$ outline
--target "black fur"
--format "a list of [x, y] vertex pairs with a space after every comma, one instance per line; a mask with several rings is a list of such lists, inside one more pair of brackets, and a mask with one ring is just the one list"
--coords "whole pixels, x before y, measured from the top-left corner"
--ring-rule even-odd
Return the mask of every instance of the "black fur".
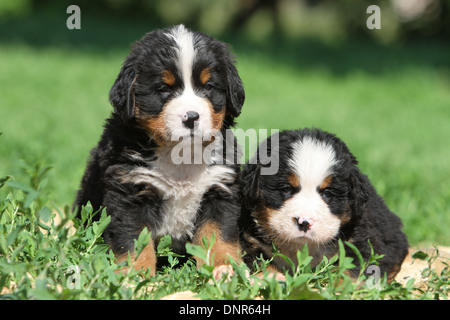
[[[111, 218], [111, 222], [103, 234], [106, 241], [117, 256], [133, 250], [135, 240], [144, 227], [154, 232], [163, 222], [165, 195], [157, 186], [145, 181], [133, 180], [134, 169], [140, 168], [152, 170], [159, 155], [159, 144], [140, 123], [136, 111], [138, 107], [139, 117], [158, 117], [168, 103], [182, 92], [185, 87], [178, 66], [174, 40], [166, 35], [173, 29], [165, 29], [151, 32], [135, 43], [110, 91], [110, 101], [114, 109], [110, 118], [106, 120], [104, 131], [98, 144], [92, 151], [75, 203], [78, 213], [89, 200], [95, 210], [105, 207]], [[192, 32], [195, 44], [196, 54], [192, 72], [196, 94], [209, 100], [215, 111], [226, 110], [221, 130], [225, 139], [225, 130], [234, 124], [234, 118], [239, 115], [245, 98], [242, 82], [234, 65], [234, 61], [227, 45], [201, 33]], [[208, 221], [215, 221], [219, 225], [223, 241], [238, 241], [237, 219], [240, 211], [238, 198], [238, 186], [237, 182], [239, 166], [231, 165], [235, 175], [232, 181], [223, 182], [228, 191], [216, 185], [211, 186], [204, 194], [194, 222], [194, 233]], [[185, 254], [185, 242], [193, 240], [187, 229], [185, 235], [173, 241], [174, 252]], [[205, 66], [211, 69], [211, 76], [207, 87], [198, 82], [198, 75]], [[177, 81], [170, 87], [161, 80], [162, 70], [169, 70]]]
[[[338, 249], [337, 243], [339, 239], [353, 243], [359, 250], [366, 261], [370, 257], [371, 251], [368, 240], [376, 253], [385, 255], [379, 262], [380, 272], [388, 274], [389, 279], [393, 278], [398, 271], [408, 251], [408, 245], [406, 237], [401, 230], [402, 224], [400, 219], [390, 211], [382, 199], [371, 184], [366, 175], [362, 174], [357, 166], [357, 160], [351, 153], [345, 143], [334, 135], [317, 129], [305, 129], [301, 130], [288, 130], [279, 133], [279, 146], [269, 152], [279, 152], [279, 171], [274, 175], [261, 175], [260, 170], [262, 166], [256, 154], [256, 164], [246, 164], [241, 174], [243, 205], [240, 221], [241, 233], [241, 243], [246, 253], [245, 260], [249, 265], [254, 263], [256, 258], [262, 254], [267, 258], [271, 258], [271, 239], [264, 234], [258, 224], [264, 223], [267, 208], [277, 210], [282, 209], [286, 200], [302, 190], [300, 185], [296, 190], [286, 181], [291, 169], [288, 162], [292, 155], [294, 143], [308, 137], [324, 142], [332, 147], [339, 162], [333, 167], [333, 177], [330, 187], [325, 190], [318, 190], [332, 214], [343, 220], [345, 214], [350, 214], [350, 218], [341, 223], [339, 232], [336, 237], [326, 244], [328, 251], [320, 254], [330, 256], [336, 254]], [[355, 253], [347, 246], [346, 255], [355, 258], [354, 262], [358, 264]], [[352, 276], [357, 276], [359, 272], [358, 267], [351, 271]], [[275, 261], [275, 266], [283, 270], [283, 266]]]

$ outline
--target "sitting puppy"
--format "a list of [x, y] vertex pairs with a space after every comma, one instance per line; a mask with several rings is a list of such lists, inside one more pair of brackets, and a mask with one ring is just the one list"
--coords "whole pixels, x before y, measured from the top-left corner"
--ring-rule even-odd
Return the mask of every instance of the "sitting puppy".
[[[297, 250], [307, 243], [314, 264], [320, 263], [324, 255], [329, 258], [338, 252], [338, 238], [356, 245], [366, 260], [370, 257], [371, 249], [368, 240], [376, 253], [385, 255], [379, 262], [381, 274], [387, 273], [388, 279], [392, 280], [398, 272], [408, 251], [407, 237], [401, 231], [401, 220], [388, 209], [383, 200], [376, 192], [366, 176], [361, 173], [357, 166], [357, 161], [344, 143], [334, 135], [317, 129], [305, 129], [294, 131], [283, 131], [267, 139], [266, 143], [261, 144], [257, 154], [244, 168], [242, 174], [243, 212], [241, 219], [242, 236], [241, 240], [243, 249], [247, 254], [244, 258], [249, 265], [261, 254], [266, 258], [272, 257], [272, 243], [285, 255], [295, 262]], [[273, 158], [279, 158], [278, 171], [275, 175], [264, 175], [260, 173], [265, 166], [257, 155], [266, 154], [261, 150], [262, 146], [267, 146], [267, 151]], [[281, 258], [273, 261], [275, 268], [281, 271], [288, 266]], [[346, 248], [346, 255], [357, 258], [350, 248]], [[353, 268], [350, 275], [356, 277], [359, 273], [359, 268]], [[277, 138], [278, 143], [273, 143], [273, 138]], [[273, 153], [279, 154], [275, 157]]]
[[[115, 110], [107, 121], [103, 134], [97, 146], [92, 151], [75, 204], [79, 211], [89, 200], [95, 211], [104, 206], [112, 219], [104, 233], [104, 240], [108, 243], [119, 261], [126, 259], [129, 251], [133, 256], [134, 241], [145, 227], [152, 232], [151, 241], [135, 261], [135, 269], [150, 267], [154, 274], [157, 262], [154, 249], [159, 239], [166, 234], [170, 234], [174, 253], [185, 254], [185, 242], [200, 244], [203, 236], [210, 237], [215, 231], [216, 239], [214, 248], [216, 265], [224, 264], [229, 254], [236, 259], [240, 258], [237, 221], [240, 211], [237, 198], [239, 187], [237, 182], [239, 167], [234, 159], [234, 165], [228, 165], [219, 159], [225, 143], [235, 143], [235, 136], [226, 135], [225, 130], [234, 125], [234, 118], [240, 114], [244, 99], [244, 89], [227, 45], [204, 34], [193, 32], [180, 25], [172, 28], [150, 32], [134, 44], [110, 92], [110, 101]], [[210, 160], [202, 158], [202, 152], [213, 145]], [[235, 159], [238, 153], [237, 147], [234, 152]]]

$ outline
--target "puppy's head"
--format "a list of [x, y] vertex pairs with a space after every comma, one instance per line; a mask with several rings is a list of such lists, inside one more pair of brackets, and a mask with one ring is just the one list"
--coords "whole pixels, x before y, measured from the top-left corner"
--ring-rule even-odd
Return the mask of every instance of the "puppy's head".
[[261, 175], [262, 163], [254, 159], [244, 167], [242, 174], [244, 202], [262, 233], [267, 236], [278, 245], [291, 243], [300, 245], [306, 243], [325, 244], [337, 237], [343, 227], [358, 219], [368, 198], [365, 178], [358, 169], [356, 159], [350, 152], [345, 144], [334, 135], [318, 130], [305, 130], [296, 131], [285, 131], [278, 134], [279, 145], [272, 148], [271, 152], [278, 152], [279, 160], [279, 171], [273, 175]]
[[120, 72], [110, 92], [110, 100], [116, 113], [125, 121], [134, 121], [160, 144], [192, 135], [200, 135], [206, 140], [222, 129], [233, 124], [233, 119], [239, 115], [245, 98], [243, 86], [234, 64], [233, 58], [227, 45], [206, 35], [188, 30], [182, 24], [172, 28], [150, 32], [139, 41], [135, 43]]

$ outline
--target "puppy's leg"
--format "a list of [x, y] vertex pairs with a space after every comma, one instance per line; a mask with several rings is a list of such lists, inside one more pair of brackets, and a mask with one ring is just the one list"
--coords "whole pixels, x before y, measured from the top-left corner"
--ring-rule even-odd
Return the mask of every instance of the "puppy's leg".
[[[212, 221], [208, 221], [201, 226], [196, 232], [193, 239], [193, 244], [199, 245], [203, 247], [203, 243], [202, 240], [204, 236], [209, 240], [212, 236], [214, 232], [215, 236], [215, 241], [212, 247], [211, 257], [214, 253], [214, 260], [209, 262], [215, 266], [216, 266], [228, 263], [230, 257], [237, 262], [241, 262], [240, 246], [238, 241], [227, 241], [223, 238], [222, 233], [217, 223]], [[195, 257], [199, 265], [206, 263], [206, 262], [199, 258]]]
[[[223, 238], [222, 233], [217, 223], [212, 221], [208, 221], [199, 227], [195, 234], [192, 242], [194, 244], [202, 246], [205, 250], [209, 248], [204, 248], [202, 240], [204, 236], [210, 240], [213, 234], [215, 234], [215, 241], [211, 249], [211, 257], [213, 257], [212, 261], [209, 261], [215, 268], [213, 272], [214, 277], [217, 279], [221, 278], [222, 274], [232, 274], [232, 268], [229, 264], [229, 259], [231, 258], [238, 263], [242, 261], [241, 256], [241, 249], [238, 241], [228, 241]], [[199, 267], [207, 262], [198, 257], [194, 257], [197, 262], [197, 266]]]
[[[144, 270], [150, 267], [150, 275], [156, 275], [156, 262], [157, 260], [154, 248], [154, 243], [153, 239], [150, 239], [149, 243], [146, 245], [137, 258], [134, 252], [131, 254], [132, 264], [135, 270]], [[118, 263], [120, 263], [128, 258], [128, 253], [116, 256]], [[125, 267], [125, 268], [118, 270], [121, 272], [127, 272], [129, 268]]]

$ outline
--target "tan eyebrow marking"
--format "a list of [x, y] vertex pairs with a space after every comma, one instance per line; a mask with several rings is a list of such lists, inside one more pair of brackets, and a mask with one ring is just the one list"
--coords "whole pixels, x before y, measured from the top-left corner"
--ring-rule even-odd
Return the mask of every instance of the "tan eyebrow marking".
[[332, 179], [332, 175], [330, 175], [325, 178], [320, 186], [320, 190], [321, 188], [322, 190], [328, 187], [331, 183]]
[[207, 67], [202, 70], [200, 74], [200, 80], [203, 85], [207, 83], [209, 80], [211, 76], [211, 73], [209, 68]]
[[287, 178], [290, 185], [295, 188], [299, 187], [300, 183], [299, 178], [296, 173], [290, 173]]
[[162, 75], [162, 81], [167, 84], [167, 85], [172, 86], [174, 85], [176, 80], [174, 75], [173, 74], [173, 73], [168, 70], [163, 70]]

